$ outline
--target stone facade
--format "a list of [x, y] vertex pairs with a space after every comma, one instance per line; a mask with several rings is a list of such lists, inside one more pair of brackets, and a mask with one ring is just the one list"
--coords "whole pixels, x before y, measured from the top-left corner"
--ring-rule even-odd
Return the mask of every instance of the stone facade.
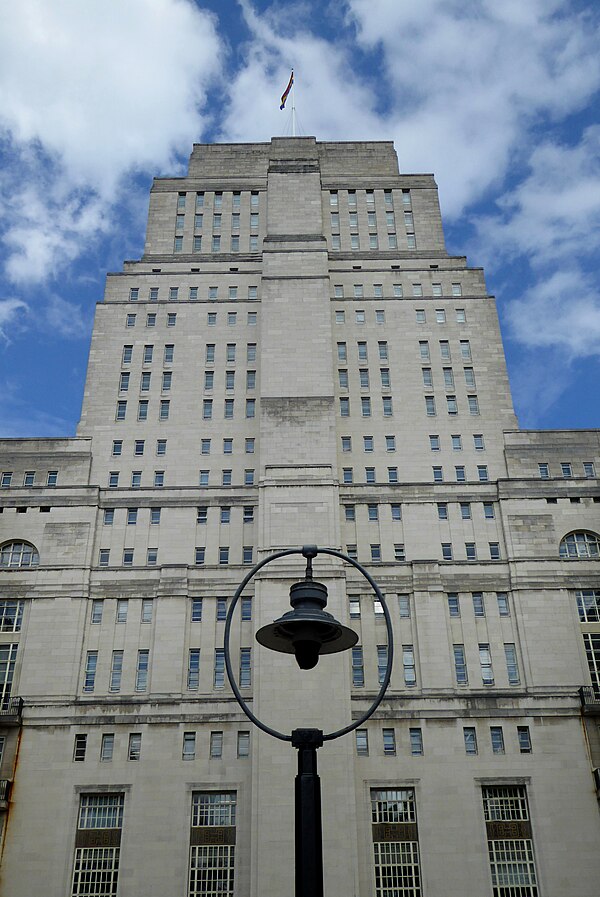
[[[375, 716], [361, 729], [320, 749], [326, 895], [430, 897], [500, 895], [527, 897], [594, 897], [598, 893], [600, 821], [594, 769], [600, 766], [599, 431], [521, 432], [513, 411], [494, 301], [480, 271], [446, 251], [434, 177], [400, 173], [391, 143], [320, 143], [311, 138], [277, 138], [266, 144], [196, 145], [186, 178], [154, 180], [143, 258], [108, 276], [104, 300], [97, 308], [78, 438], [0, 441], [0, 673], [2, 677], [0, 797], [2, 832], [1, 895], [27, 897], [42, 887], [49, 897], [118, 894], [277, 897], [293, 889], [293, 749], [252, 728], [235, 701], [222, 668], [224, 612], [249, 566], [279, 549], [311, 543], [343, 550], [367, 566], [387, 598], [396, 638], [391, 688]], [[365, 580], [352, 568], [320, 555], [315, 573], [329, 588], [329, 610], [359, 633], [359, 651], [322, 658], [315, 670], [300, 673], [290, 657], [259, 649], [253, 633], [286, 610], [289, 585], [303, 574], [295, 559], [271, 565], [254, 579], [232, 625], [232, 659], [248, 702], [263, 722], [287, 732], [304, 725], [334, 730], [361, 716], [378, 690], [386, 643], [384, 619]], [[200, 870], [219, 862], [219, 887], [203, 883]], [[106, 883], [86, 891], [85, 874]], [[220, 800], [216, 815], [200, 808]]]

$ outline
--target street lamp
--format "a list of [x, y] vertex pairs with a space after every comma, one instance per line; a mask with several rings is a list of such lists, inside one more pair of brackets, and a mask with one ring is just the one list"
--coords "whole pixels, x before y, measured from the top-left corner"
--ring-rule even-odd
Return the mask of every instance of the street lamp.
[[[291, 743], [298, 751], [298, 773], [295, 780], [295, 897], [323, 897], [323, 874], [320, 782], [317, 772], [316, 750], [326, 741], [330, 741], [349, 733], [360, 726], [371, 716], [382, 701], [390, 681], [393, 659], [393, 635], [390, 615], [383, 595], [370, 574], [355, 560], [334, 549], [306, 545], [299, 549], [286, 549], [268, 556], [253, 567], [237, 589], [227, 614], [224, 636], [224, 652], [227, 675], [234, 694], [242, 710], [255, 726], [271, 736]], [[344, 728], [328, 733], [316, 728], [294, 729], [288, 736], [263, 723], [248, 707], [234, 679], [230, 655], [230, 632], [234, 610], [244, 589], [259, 570], [272, 561], [300, 553], [307, 561], [305, 579], [290, 587], [290, 602], [293, 609], [272, 623], [260, 628], [255, 636], [260, 645], [275, 651], [294, 654], [300, 669], [313, 669], [321, 655], [341, 652], [355, 646], [359, 636], [351, 629], [343, 625], [324, 609], [327, 602], [327, 586], [313, 580], [312, 560], [319, 554], [331, 555], [351, 564], [367, 579], [382, 607], [387, 631], [388, 648], [386, 670], [378, 693], [367, 711]]]

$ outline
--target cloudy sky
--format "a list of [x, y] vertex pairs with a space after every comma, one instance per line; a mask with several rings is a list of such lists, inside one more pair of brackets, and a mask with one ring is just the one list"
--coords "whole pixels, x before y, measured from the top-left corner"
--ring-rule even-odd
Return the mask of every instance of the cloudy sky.
[[105, 272], [141, 255], [151, 176], [184, 173], [193, 141], [263, 141], [290, 132], [289, 112], [278, 110], [279, 97], [294, 65], [299, 132], [322, 140], [394, 139], [403, 172], [433, 172], [438, 182], [449, 250], [485, 267], [489, 291], [497, 297], [517, 413], [522, 427], [600, 427], [599, 367], [600, 351], [600, 6], [588, 0], [279, 0], [21, 0], [4, 6], [0, 34], [0, 426], [1, 436], [72, 435], [79, 417], [94, 305], [102, 297]]

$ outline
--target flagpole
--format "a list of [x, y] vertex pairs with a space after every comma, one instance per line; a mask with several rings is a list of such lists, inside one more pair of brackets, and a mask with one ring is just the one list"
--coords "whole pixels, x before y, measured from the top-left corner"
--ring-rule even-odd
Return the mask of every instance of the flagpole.
[[[294, 80], [292, 84], [291, 95], [292, 93], [292, 137], [296, 137], [296, 119], [295, 96], [295, 71], [294, 73]], [[294, 71], [294, 69], [291, 70]]]

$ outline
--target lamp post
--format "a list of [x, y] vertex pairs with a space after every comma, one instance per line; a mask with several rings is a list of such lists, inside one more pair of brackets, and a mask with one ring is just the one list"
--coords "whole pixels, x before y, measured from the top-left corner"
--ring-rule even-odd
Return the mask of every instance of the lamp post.
[[[371, 716], [382, 701], [390, 681], [393, 659], [393, 637], [391, 620], [384, 596], [370, 574], [355, 560], [334, 549], [306, 545], [301, 548], [283, 550], [266, 557], [252, 568], [237, 589], [227, 614], [224, 636], [224, 652], [227, 675], [234, 694], [242, 710], [255, 726], [271, 736], [291, 743], [298, 752], [298, 771], [295, 781], [295, 897], [323, 897], [323, 871], [320, 781], [317, 771], [317, 749], [327, 742], [349, 733], [360, 726]], [[341, 652], [355, 646], [359, 636], [351, 629], [343, 625], [324, 609], [327, 602], [327, 587], [313, 579], [312, 561], [319, 554], [330, 555], [351, 564], [366, 578], [382, 606], [387, 632], [388, 647], [386, 671], [378, 693], [368, 710], [347, 726], [327, 734], [316, 728], [296, 728], [289, 735], [278, 731], [263, 723], [250, 709], [241, 694], [233, 674], [230, 655], [230, 632], [234, 610], [244, 589], [259, 570], [269, 563], [281, 558], [300, 553], [307, 561], [304, 580], [294, 583], [290, 590], [291, 610], [274, 622], [259, 629], [255, 636], [260, 645], [275, 651], [294, 654], [300, 669], [313, 669], [322, 655]]]

